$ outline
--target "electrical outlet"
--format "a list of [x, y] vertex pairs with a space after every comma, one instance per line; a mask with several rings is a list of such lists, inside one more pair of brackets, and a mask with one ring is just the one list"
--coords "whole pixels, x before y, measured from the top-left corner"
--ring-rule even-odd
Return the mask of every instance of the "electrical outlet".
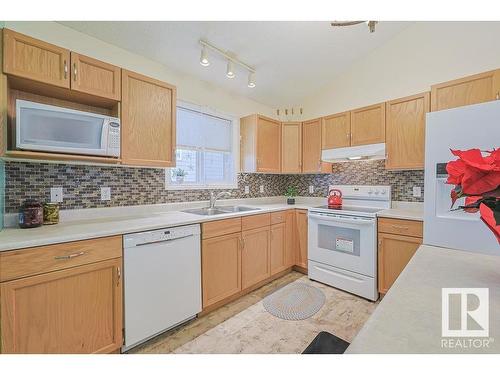
[[244, 192], [245, 194], [249, 194], [250, 190], [249, 192], [249, 187], [247, 184], [244, 188]]
[[312, 194], [314, 193], [314, 186], [313, 185], [309, 185], [309, 193]]
[[422, 196], [421, 187], [417, 186], [414, 186], [413, 189], [413, 197], [420, 198]]
[[101, 187], [101, 201], [107, 201], [111, 200], [111, 188], [109, 187]]
[[261, 192], [259, 193], [264, 193], [264, 185], [260, 185], [259, 191]]
[[63, 188], [61, 187], [52, 187], [50, 190], [50, 195], [51, 203], [59, 203], [63, 202]]

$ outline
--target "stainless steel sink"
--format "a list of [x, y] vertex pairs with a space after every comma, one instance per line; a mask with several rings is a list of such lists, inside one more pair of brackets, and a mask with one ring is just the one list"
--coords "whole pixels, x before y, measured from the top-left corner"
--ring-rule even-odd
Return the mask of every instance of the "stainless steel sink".
[[260, 208], [256, 208], [241, 206], [221, 206], [223, 207], [207, 208], [209, 207], [202, 208], [183, 210], [182, 212], [208, 216], [225, 214], [237, 212], [244, 212], [256, 210], [260, 210]]
[[183, 210], [182, 212], [195, 214], [200, 215], [212, 216], [213, 215], [227, 214], [229, 212], [227, 211], [223, 211], [218, 208], [196, 208], [198, 209], [193, 209]]
[[260, 210], [260, 208], [247, 207], [243, 206], [220, 206], [222, 207], [218, 207], [218, 209], [228, 212], [243, 212], [256, 210]]

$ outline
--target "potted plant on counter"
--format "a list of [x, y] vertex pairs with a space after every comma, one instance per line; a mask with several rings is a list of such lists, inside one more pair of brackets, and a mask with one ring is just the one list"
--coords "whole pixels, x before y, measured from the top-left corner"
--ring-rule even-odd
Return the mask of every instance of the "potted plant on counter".
[[287, 198], [287, 204], [291, 205], [295, 204], [295, 197], [296, 197], [298, 193], [297, 188], [293, 186], [289, 186], [286, 191], [285, 194], [285, 195]]
[[177, 168], [173, 170], [172, 173], [175, 178], [177, 183], [183, 183], [185, 177], [188, 173], [184, 170], [180, 168]]

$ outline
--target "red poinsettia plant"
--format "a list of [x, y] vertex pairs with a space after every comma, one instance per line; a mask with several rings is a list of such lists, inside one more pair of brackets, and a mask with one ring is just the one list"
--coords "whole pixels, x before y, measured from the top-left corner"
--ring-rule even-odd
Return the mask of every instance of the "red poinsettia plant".
[[500, 245], [500, 147], [491, 151], [482, 151], [478, 149], [472, 149], [464, 151], [456, 150], [451, 150], [452, 154], [458, 157], [458, 159], [447, 163], [446, 169], [448, 173], [447, 183], [455, 185], [454, 189], [451, 191], [452, 209], [457, 199], [465, 196], [465, 204], [455, 209], [471, 213], [479, 211], [482, 221], [493, 231]]

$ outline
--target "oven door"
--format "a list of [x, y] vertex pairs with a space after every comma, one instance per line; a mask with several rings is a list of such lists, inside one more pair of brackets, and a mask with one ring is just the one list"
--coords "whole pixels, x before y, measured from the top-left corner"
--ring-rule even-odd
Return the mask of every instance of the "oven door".
[[308, 256], [309, 260], [329, 265], [372, 277], [376, 277], [376, 218], [370, 218], [354, 217], [345, 215], [309, 212]]

